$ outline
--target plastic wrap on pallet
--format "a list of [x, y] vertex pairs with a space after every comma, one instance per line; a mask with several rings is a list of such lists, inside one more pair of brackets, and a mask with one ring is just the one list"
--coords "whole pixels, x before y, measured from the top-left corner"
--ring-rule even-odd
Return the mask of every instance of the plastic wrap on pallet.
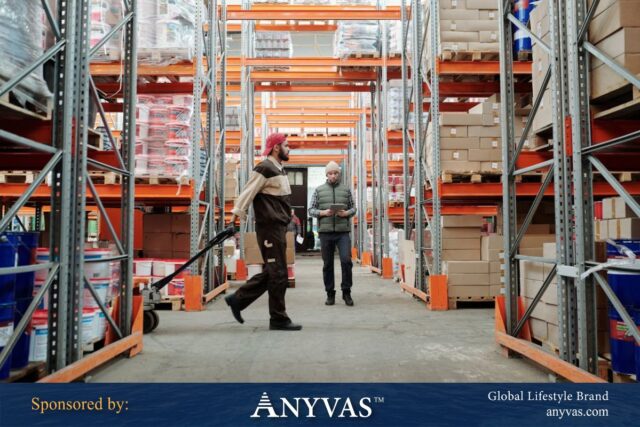
[[401, 127], [403, 123], [402, 96], [402, 89], [397, 87], [391, 87], [388, 91], [388, 98], [387, 102], [388, 114], [388, 124], [391, 129], [396, 129]]
[[255, 54], [256, 58], [290, 58], [293, 54], [291, 34], [290, 32], [266, 32], [260, 31], [255, 33]]
[[[397, 56], [401, 55], [402, 51], [403, 42], [402, 27], [401, 23], [396, 21], [387, 21], [387, 28], [388, 50], [389, 55]], [[412, 26], [409, 21], [409, 28], [407, 34], [407, 51], [409, 58], [411, 52], [412, 40], [411, 36]]]
[[136, 157], [135, 172], [136, 176], [145, 177], [172, 178], [179, 182], [184, 178], [190, 177], [191, 169], [192, 138], [191, 123], [193, 112], [193, 97], [183, 95], [169, 96], [138, 95], [138, 118], [136, 136]]
[[335, 56], [343, 58], [356, 55], [378, 55], [380, 50], [380, 27], [377, 21], [339, 21], [335, 38]]
[[[0, 53], [0, 85], [14, 77], [37, 60], [43, 54], [44, 36], [46, 25], [46, 21], [40, 1], [10, 0], [0, 0]], [[19, 102], [24, 104], [28, 101], [32, 102], [50, 98], [51, 94], [43, 78], [43, 67], [39, 66], [16, 86], [12, 92]]]
[[[112, 29], [116, 25], [123, 19], [123, 9], [121, 0], [92, 0], [90, 6], [90, 47], [92, 48], [102, 40]], [[122, 41], [123, 31], [118, 31], [91, 57], [92, 61], [115, 61], [120, 59], [120, 53], [122, 46]]]
[[196, 0], [138, 0], [138, 58], [140, 63], [161, 64], [167, 64], [193, 60], [195, 46], [195, 22]]

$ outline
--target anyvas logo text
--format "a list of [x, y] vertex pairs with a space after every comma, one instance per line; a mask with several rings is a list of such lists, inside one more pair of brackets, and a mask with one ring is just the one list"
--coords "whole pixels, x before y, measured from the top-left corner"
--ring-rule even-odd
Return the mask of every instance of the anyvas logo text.
[[332, 397], [308, 397], [280, 398], [281, 404], [274, 407], [267, 393], [264, 392], [251, 418], [259, 418], [263, 415], [268, 418], [283, 418], [292, 417], [299, 418], [300, 416], [308, 418], [316, 418], [318, 414], [326, 413], [329, 418], [369, 418], [372, 414], [372, 407], [371, 409], [372, 398], [368, 397], [363, 397], [357, 401], [355, 406], [350, 398]]

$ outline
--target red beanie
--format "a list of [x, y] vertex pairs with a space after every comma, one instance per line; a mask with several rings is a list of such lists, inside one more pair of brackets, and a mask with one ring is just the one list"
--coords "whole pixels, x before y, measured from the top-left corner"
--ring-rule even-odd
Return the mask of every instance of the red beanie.
[[274, 133], [270, 135], [269, 135], [266, 140], [266, 147], [263, 153], [264, 157], [270, 154], [273, 148], [277, 145], [281, 144], [286, 141], [286, 137], [284, 134], [278, 133]]

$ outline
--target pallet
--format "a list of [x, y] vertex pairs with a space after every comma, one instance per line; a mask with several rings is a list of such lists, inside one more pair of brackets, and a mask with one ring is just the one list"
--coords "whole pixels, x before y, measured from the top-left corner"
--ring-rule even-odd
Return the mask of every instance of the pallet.
[[443, 51], [440, 55], [440, 59], [443, 61], [486, 61], [495, 61], [499, 59], [499, 52], [468, 51], [453, 51]]
[[289, 71], [291, 67], [290, 66], [278, 65], [268, 66], [270, 65], [261, 65], [259, 66], [254, 66], [251, 68], [255, 71], [279, 72], [287, 71]]
[[[611, 172], [612, 175], [621, 183], [637, 182], [640, 181], [640, 172]], [[606, 181], [599, 172], [595, 171], [593, 173], [593, 182], [599, 182]]]
[[17, 184], [29, 184], [33, 183], [36, 173], [32, 171], [2, 171], [0, 174], [0, 183], [5, 184], [10, 184], [8, 183]]
[[171, 63], [189, 62], [193, 60], [194, 52], [192, 48], [173, 48], [169, 49], [163, 48], [138, 48], [137, 54], [138, 62], [141, 64], [147, 64], [156, 65], [160, 63], [164, 64]]
[[548, 173], [553, 173], [551, 172], [529, 172], [522, 175], [515, 176], [515, 183], [542, 183], [546, 177]]
[[0, 381], [0, 383], [31, 382], [36, 382], [42, 378], [46, 376], [46, 362], [30, 362], [27, 366], [21, 369], [15, 370], [11, 370], [8, 378]]
[[176, 177], [156, 176], [140, 175], [136, 175], [135, 180], [136, 184], [147, 184], [151, 185], [172, 184], [176, 184], [181, 183], [179, 184], [185, 185], [189, 183], [189, 178], [185, 177], [181, 177], [179, 183], [176, 178]]
[[452, 310], [464, 308], [494, 308], [495, 297], [449, 297], [449, 309]]
[[491, 173], [465, 172], [443, 172], [441, 176], [443, 183], [476, 183], [501, 182], [501, 174]]
[[517, 53], [516, 57], [517, 61], [531, 61], [532, 59], [532, 51], [521, 51]]
[[296, 282], [295, 278], [293, 279], [288, 279], [288, 288], [295, 288], [296, 286]]
[[92, 171], [88, 173], [94, 185], [97, 184], [107, 185], [112, 184], [121, 184], [122, 180], [121, 175], [111, 172], [96, 171]]
[[400, 52], [390, 52], [392, 53], [388, 53], [388, 58], [393, 59], [397, 58], [401, 58], [402, 57], [402, 53]]
[[98, 350], [103, 347], [104, 342], [104, 338], [98, 338], [100, 339], [95, 339], [92, 341], [88, 343], [82, 345], [83, 351], [85, 353], [89, 353]]
[[611, 378], [613, 383], [637, 383], [636, 375], [626, 374], [619, 373], [611, 371]]
[[628, 84], [616, 90], [593, 101], [592, 102], [595, 113], [593, 116], [594, 119], [636, 119], [640, 114], [640, 89], [630, 84]]
[[165, 311], [180, 311], [182, 308], [183, 296], [170, 296], [168, 297], [164, 297], [160, 302], [155, 304], [155, 309]]
[[380, 54], [377, 52], [374, 53], [372, 52], [368, 53], [354, 53], [350, 54], [345, 58], [352, 59], [373, 59], [380, 58]]
[[0, 116], [4, 119], [13, 119], [36, 118], [44, 120], [50, 120], [53, 106], [53, 99], [50, 97], [38, 97], [30, 94], [25, 91], [18, 89], [13, 89], [0, 97]]

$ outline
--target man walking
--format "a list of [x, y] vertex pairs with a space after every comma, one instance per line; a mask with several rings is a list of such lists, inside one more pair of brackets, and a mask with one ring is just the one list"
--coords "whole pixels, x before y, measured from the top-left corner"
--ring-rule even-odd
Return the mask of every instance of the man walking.
[[235, 224], [236, 217], [245, 218], [249, 206], [253, 201], [257, 239], [264, 263], [263, 271], [251, 278], [233, 294], [224, 299], [231, 309], [233, 315], [238, 322], [245, 323], [240, 313], [264, 293], [269, 293], [270, 330], [301, 331], [302, 326], [291, 321], [286, 312], [285, 295], [288, 284], [286, 256], [286, 231], [291, 218], [290, 194], [291, 190], [282, 162], [289, 160], [289, 148], [285, 135], [276, 133], [269, 135], [263, 155], [269, 156], [254, 168], [251, 176], [237, 200], [232, 212], [231, 224]]
[[350, 220], [356, 213], [351, 192], [348, 187], [340, 183], [340, 168], [338, 164], [332, 161], [326, 165], [325, 171], [327, 178], [326, 183], [318, 187], [314, 192], [308, 214], [319, 219], [318, 231], [321, 244], [321, 251], [324, 265], [323, 270], [323, 279], [327, 294], [326, 305], [335, 305], [334, 253], [337, 246], [340, 258], [342, 275], [341, 287], [343, 300], [347, 306], [353, 306], [354, 302], [351, 296], [352, 280], [352, 269], [350, 231]]

